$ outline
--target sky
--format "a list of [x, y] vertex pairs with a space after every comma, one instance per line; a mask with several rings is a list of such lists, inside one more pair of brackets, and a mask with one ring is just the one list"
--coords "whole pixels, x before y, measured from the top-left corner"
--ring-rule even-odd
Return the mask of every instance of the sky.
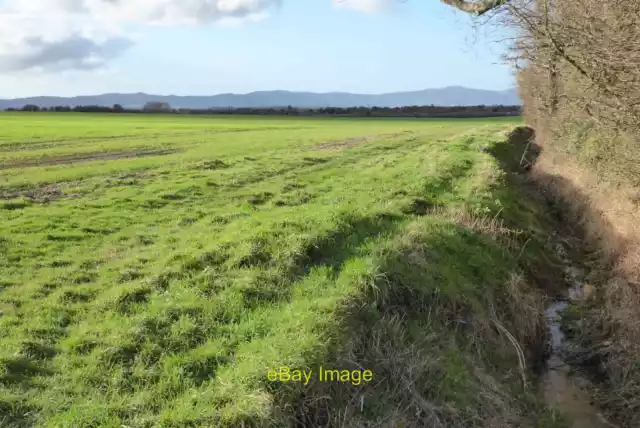
[[378, 93], [455, 86], [489, 89], [506, 89], [515, 85], [511, 70], [500, 58], [505, 46], [499, 42], [503, 35], [473, 27], [473, 18], [435, 0], [0, 0], [0, 99], [44, 95], [69, 96], [121, 92], [144, 92], [165, 95], [209, 95], [221, 93], [244, 93], [260, 90], [284, 90], [322, 92], [340, 91], [360, 93]]

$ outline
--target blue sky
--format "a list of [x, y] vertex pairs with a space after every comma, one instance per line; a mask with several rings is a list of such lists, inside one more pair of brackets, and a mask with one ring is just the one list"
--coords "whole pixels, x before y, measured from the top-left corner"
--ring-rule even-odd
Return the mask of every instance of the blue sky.
[[133, 41], [128, 48], [93, 67], [65, 67], [5, 71], [0, 76], [0, 98], [40, 95], [74, 95], [110, 92], [145, 92], [161, 94], [193, 95], [280, 89], [317, 92], [338, 91], [377, 93], [458, 85], [486, 89], [505, 89], [514, 86], [512, 72], [499, 58], [505, 47], [497, 41], [501, 34], [485, 34], [487, 30], [473, 30], [472, 18], [437, 1], [411, 0], [372, 14], [333, 5], [330, 0], [284, 0], [280, 7], [272, 8], [260, 20], [250, 20], [232, 25], [209, 22], [187, 25], [153, 26], [138, 22], [126, 25], [127, 36]]

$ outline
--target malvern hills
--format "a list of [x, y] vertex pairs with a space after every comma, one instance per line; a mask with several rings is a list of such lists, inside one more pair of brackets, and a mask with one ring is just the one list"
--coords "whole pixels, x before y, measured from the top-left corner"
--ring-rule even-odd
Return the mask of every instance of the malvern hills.
[[358, 94], [341, 92], [323, 93], [280, 91], [262, 91], [243, 94], [221, 94], [209, 96], [193, 96], [159, 95], [141, 93], [125, 94], [121, 93], [68, 97], [43, 96], [9, 99], [0, 99], [0, 109], [19, 108], [27, 104], [34, 104], [42, 107], [88, 105], [110, 106], [118, 103], [126, 108], [138, 108], [149, 102], [165, 102], [176, 108], [220, 108], [231, 107], [235, 108], [248, 107], [258, 108], [290, 106], [309, 108], [366, 106], [391, 107], [417, 105], [455, 106], [486, 105], [520, 105], [521, 101], [516, 89], [498, 90], [486, 90], [469, 88], [458, 86], [416, 91], [386, 93], [382, 94]]

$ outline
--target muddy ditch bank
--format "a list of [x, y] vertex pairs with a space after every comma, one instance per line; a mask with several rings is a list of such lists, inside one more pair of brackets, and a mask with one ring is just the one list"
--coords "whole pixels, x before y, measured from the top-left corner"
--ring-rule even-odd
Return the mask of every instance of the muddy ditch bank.
[[543, 148], [536, 143], [534, 129], [520, 126], [509, 135], [508, 144], [495, 150], [491, 153], [516, 182], [522, 192], [536, 201], [549, 231], [548, 242], [554, 253], [549, 256], [559, 264], [559, 271], [554, 273], [557, 278], [538, 272], [538, 282], [547, 296], [544, 315], [547, 332], [547, 349], [536, 371], [535, 385], [549, 407], [555, 409], [566, 421], [571, 428], [586, 428], [625, 427], [605, 415], [605, 411], [596, 402], [593, 391], [598, 390], [598, 377], [602, 375], [594, 367], [572, 357], [581, 345], [572, 341], [569, 332], [576, 329], [582, 321], [579, 317], [567, 316], [572, 307], [592, 298], [595, 290], [585, 279], [590, 272], [597, 249], [587, 243], [585, 228], [568, 215], [569, 207], [559, 201], [551, 187], [559, 182], [563, 185], [568, 185], [560, 176], [547, 176], [544, 171], [536, 168], [538, 157], [542, 155]]

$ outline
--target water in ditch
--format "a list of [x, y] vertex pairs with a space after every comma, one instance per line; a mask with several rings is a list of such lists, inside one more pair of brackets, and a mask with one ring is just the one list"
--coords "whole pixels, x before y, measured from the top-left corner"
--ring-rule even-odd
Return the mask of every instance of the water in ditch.
[[550, 351], [545, 372], [542, 377], [542, 386], [547, 403], [553, 408], [557, 409], [569, 421], [571, 428], [597, 428], [614, 427], [616, 426], [606, 421], [600, 412], [592, 405], [588, 393], [580, 385], [586, 381], [572, 371], [563, 358], [563, 351], [567, 347], [566, 339], [561, 327], [561, 313], [568, 308], [569, 302], [584, 298], [584, 272], [571, 261], [563, 244], [559, 240], [556, 244], [556, 253], [563, 262], [564, 267], [565, 279], [569, 287], [565, 297], [554, 301], [546, 308], [546, 322], [549, 330], [550, 344]]

